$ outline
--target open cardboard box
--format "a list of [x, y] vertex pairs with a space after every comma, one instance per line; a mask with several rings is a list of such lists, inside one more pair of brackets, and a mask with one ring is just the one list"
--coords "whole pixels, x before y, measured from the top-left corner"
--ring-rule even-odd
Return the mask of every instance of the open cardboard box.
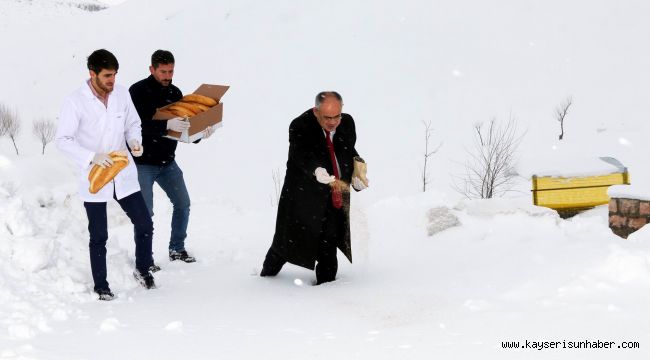
[[[209, 126], [216, 126], [220, 128], [223, 115], [223, 104], [219, 101], [229, 88], [229, 86], [221, 85], [203, 84], [193, 92], [198, 94], [209, 97], [217, 101], [218, 104], [203, 112], [188, 118], [191, 124], [190, 129], [181, 133], [169, 130], [166, 137], [179, 141], [188, 143], [201, 139], [203, 135], [203, 131]], [[177, 116], [165, 111], [171, 104], [158, 109], [153, 118], [155, 120], [169, 120]]]

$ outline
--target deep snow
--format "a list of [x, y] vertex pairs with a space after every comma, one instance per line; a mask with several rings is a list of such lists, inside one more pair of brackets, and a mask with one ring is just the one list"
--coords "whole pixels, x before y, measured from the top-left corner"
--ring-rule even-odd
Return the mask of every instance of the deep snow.
[[[0, 40], [4, 49], [0, 69], [0, 101], [18, 110], [24, 123], [17, 157], [7, 137], [0, 141], [0, 359], [244, 358], [447, 359], [581, 359], [608, 358], [643, 359], [649, 356], [650, 229], [645, 228], [622, 241], [607, 228], [607, 208], [602, 206], [565, 221], [549, 210], [531, 205], [530, 174], [594, 173], [608, 168], [595, 159], [609, 155], [627, 166], [639, 194], [650, 175], [647, 165], [647, 96], [650, 92], [649, 52], [646, 48], [650, 4], [643, 2], [574, 1], [410, 1], [296, 2], [129, 0], [99, 12], [85, 12], [62, 1], [0, 1]], [[192, 265], [171, 263], [164, 258], [172, 207], [160, 191], [155, 194], [155, 253], [163, 270], [155, 276], [160, 289], [145, 292], [132, 280], [133, 246], [131, 224], [115, 203], [109, 205], [109, 282], [119, 298], [109, 303], [95, 301], [88, 262], [86, 220], [70, 166], [50, 143], [44, 156], [30, 132], [32, 119], [56, 116], [63, 97], [86, 79], [85, 56], [100, 46], [112, 50], [121, 62], [118, 82], [126, 86], [146, 76], [149, 56], [157, 47], [172, 50], [177, 58], [175, 83], [186, 93], [204, 82], [226, 84], [224, 127], [200, 145], [179, 145], [178, 161], [185, 173], [193, 204], [187, 245], [200, 261]], [[338, 89], [357, 124], [358, 148], [369, 165], [370, 190], [353, 195], [353, 266], [341, 257], [338, 281], [314, 288], [310, 271], [288, 265], [274, 280], [256, 276], [271, 239], [275, 220], [273, 171], [285, 170], [288, 122], [310, 106], [316, 91]], [[472, 125], [495, 117], [503, 121], [512, 116], [526, 134], [520, 147], [516, 190], [503, 199], [468, 201], [451, 189], [454, 177], [460, 172], [472, 139]], [[502, 350], [502, 341], [639, 341], [640, 349], [582, 349]], [[433, 142], [444, 144], [431, 160], [429, 191], [419, 193], [425, 120], [434, 124]], [[575, 101], [567, 120], [565, 140], [558, 142], [559, 129], [552, 110], [569, 94]]]

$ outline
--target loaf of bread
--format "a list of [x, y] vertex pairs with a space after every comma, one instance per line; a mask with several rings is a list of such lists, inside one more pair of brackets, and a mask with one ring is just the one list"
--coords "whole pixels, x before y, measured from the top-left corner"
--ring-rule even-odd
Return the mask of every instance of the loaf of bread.
[[196, 103], [191, 103], [200, 109], [201, 111], [205, 111], [209, 109], [210, 107], [211, 106], [207, 106], [202, 104]]
[[218, 102], [215, 100], [209, 97], [197, 94], [190, 94], [184, 96], [181, 101], [202, 104], [209, 107], [215, 106]]
[[181, 107], [188, 111], [189, 111], [195, 114], [195, 115], [205, 110], [198, 106], [200, 104], [181, 101], [180, 101], [175, 103], [171, 106], [180, 107]]
[[125, 152], [121, 151], [110, 152], [109, 155], [114, 163], [112, 165], [104, 168], [98, 165], [94, 165], [89, 174], [88, 179], [90, 183], [89, 192], [95, 194], [100, 190], [108, 183], [113, 180], [118, 173], [128, 165], [128, 157]]
[[190, 94], [183, 97], [182, 99], [167, 106], [163, 109], [161, 111], [169, 113], [179, 117], [185, 117], [189, 118], [207, 110], [219, 102], [209, 97], [197, 94]]
[[178, 103], [175, 103], [166, 108], [166, 111], [170, 112], [175, 115], [179, 117], [191, 117], [196, 115], [196, 113], [192, 111], [185, 107], [178, 105]]

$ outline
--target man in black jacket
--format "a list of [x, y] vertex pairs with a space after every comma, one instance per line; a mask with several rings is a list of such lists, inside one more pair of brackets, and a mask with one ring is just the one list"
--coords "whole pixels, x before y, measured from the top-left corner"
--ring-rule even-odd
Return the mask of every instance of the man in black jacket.
[[289, 153], [285, 178], [278, 209], [275, 232], [272, 245], [268, 250], [260, 276], [276, 276], [286, 262], [307, 268], [316, 270], [316, 285], [335, 280], [338, 266], [336, 253], [338, 247], [351, 262], [349, 211], [350, 194], [349, 189], [350, 181], [357, 192], [367, 187], [356, 177], [352, 179], [354, 159], [358, 154], [355, 148], [356, 136], [354, 120], [350, 115], [342, 113], [342, 98], [337, 92], [320, 92], [316, 97], [315, 107], [308, 110], [292, 121], [289, 130]]
[[[167, 120], [154, 120], [153, 117], [157, 109], [179, 100], [183, 97], [181, 91], [171, 83], [174, 70], [175, 61], [172, 53], [165, 50], [157, 50], [151, 56], [150, 76], [132, 85], [129, 89], [132, 99], [142, 123], [142, 135], [144, 151], [143, 155], [135, 161], [137, 167], [139, 181], [143, 197], [151, 215], [153, 216], [153, 185], [155, 181], [164, 190], [173, 205], [169, 254], [170, 261], [179, 260], [190, 263], [195, 261], [194, 257], [189, 255], [185, 248], [185, 241], [190, 209], [190, 199], [183, 177], [183, 173], [175, 161], [175, 152], [177, 145], [177, 141], [165, 137], [168, 130], [183, 132], [189, 128], [189, 122], [181, 118], [175, 118]], [[204, 130], [203, 139], [207, 138], [213, 133], [214, 129], [210, 127]], [[150, 270], [154, 271], [161, 270], [155, 263]]]

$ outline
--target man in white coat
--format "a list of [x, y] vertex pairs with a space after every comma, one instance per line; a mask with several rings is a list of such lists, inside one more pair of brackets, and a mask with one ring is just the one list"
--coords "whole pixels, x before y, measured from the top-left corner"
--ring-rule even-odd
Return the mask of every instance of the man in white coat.
[[[136, 263], [135, 278], [143, 286], [148, 289], [155, 288], [154, 278], [150, 272], [153, 228], [152, 220], [140, 191], [137, 172], [131, 155], [137, 157], [142, 155], [141, 122], [127, 89], [114, 84], [119, 65], [114, 55], [105, 49], [95, 50], [89, 57], [87, 62], [90, 78], [84, 84], [65, 99], [59, 118], [59, 123], [55, 139], [57, 148], [76, 163], [79, 174], [78, 182], [80, 195], [84, 203], [88, 219], [90, 261], [95, 291], [101, 300], [112, 300], [114, 296], [107, 281], [106, 258], [106, 243], [108, 238], [106, 204], [112, 198], [116, 200], [134, 225]], [[102, 167], [111, 166], [112, 161], [109, 153], [121, 150], [125, 152], [129, 159], [128, 166], [118, 173], [114, 179], [95, 194], [90, 193], [88, 175], [94, 164]]]

